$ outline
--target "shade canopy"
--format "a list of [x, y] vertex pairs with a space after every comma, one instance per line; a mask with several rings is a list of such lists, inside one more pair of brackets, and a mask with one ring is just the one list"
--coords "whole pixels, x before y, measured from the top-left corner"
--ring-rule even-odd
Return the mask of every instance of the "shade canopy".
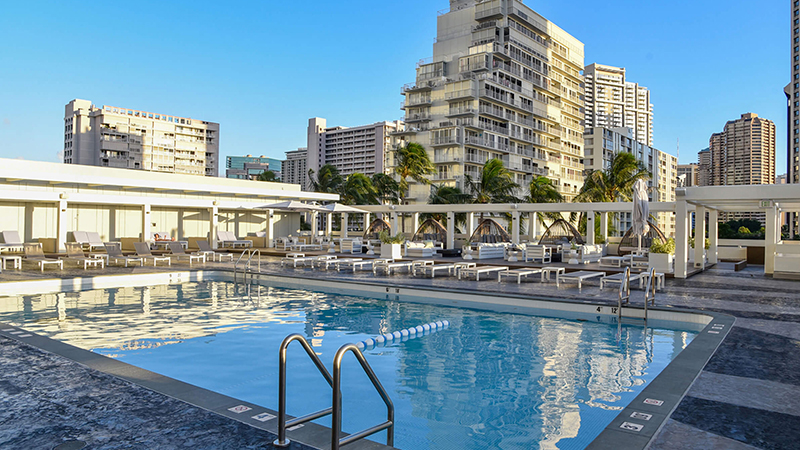
[[634, 251], [644, 249], [649, 249], [655, 239], [659, 239], [663, 242], [667, 242], [667, 239], [663, 233], [653, 222], [648, 222], [648, 230], [643, 237], [641, 235], [641, 247], [639, 247], [639, 236], [633, 233], [633, 227], [629, 228], [622, 238], [619, 245], [618, 253], [620, 256], [632, 253]]
[[505, 228], [492, 218], [487, 218], [480, 222], [470, 238], [470, 242], [487, 243], [511, 243], [511, 237]]
[[364, 240], [379, 240], [379, 235], [382, 231], [386, 231], [391, 233], [391, 227], [389, 223], [385, 220], [380, 218], [375, 218], [365, 232], [363, 236]]
[[411, 240], [415, 242], [429, 241], [446, 242], [447, 238], [447, 230], [441, 223], [434, 219], [431, 218], [424, 221], [419, 227]]
[[547, 245], [570, 244], [583, 245], [585, 242], [576, 228], [564, 219], [558, 219], [548, 228], [540, 239], [539, 244], [542, 245]]
[[368, 211], [350, 206], [339, 203], [335, 203], [327, 205], [323, 207], [329, 211], [327, 212], [336, 213], [370, 213]]
[[311, 204], [301, 202], [294, 200], [258, 206], [257, 209], [266, 209], [282, 211], [297, 212], [330, 212], [329, 210], [323, 207]]

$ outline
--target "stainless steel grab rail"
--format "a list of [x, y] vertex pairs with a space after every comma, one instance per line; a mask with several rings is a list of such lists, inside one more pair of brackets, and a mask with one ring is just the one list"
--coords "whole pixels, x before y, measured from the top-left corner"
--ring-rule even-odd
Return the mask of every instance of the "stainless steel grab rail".
[[622, 318], [622, 305], [624, 299], [626, 304], [630, 302], [630, 268], [626, 266], [623, 279], [620, 285], [619, 292], [617, 314], [618, 312], [618, 318]]
[[298, 341], [302, 346], [317, 368], [331, 387], [333, 386], [333, 379], [305, 338], [305, 337], [299, 334], [293, 334], [286, 337], [280, 345], [279, 356], [279, 397], [278, 420], [278, 439], [273, 442], [273, 445], [280, 447], [286, 447], [291, 443], [286, 437], [286, 428], [308, 422], [332, 413], [332, 408], [329, 408], [297, 418], [287, 422], [286, 417], [286, 353], [288, 346], [291, 342]]
[[645, 310], [645, 321], [647, 320], [648, 314], [648, 303], [651, 303], [654, 307], [655, 301], [655, 291], [656, 283], [655, 268], [651, 268], [646, 287], [645, 288], [644, 306]]
[[[338, 350], [334, 358], [333, 365], [332, 429], [331, 450], [337, 450], [342, 446], [371, 435], [385, 429], [387, 430], [387, 446], [393, 446], [394, 438], [394, 407], [390, 398], [363, 355], [356, 345], [351, 343], [343, 346]], [[387, 407], [387, 421], [340, 439], [342, 415], [342, 396], [340, 388], [341, 382], [341, 365], [343, 357], [347, 352], [351, 352], [355, 355], [361, 366], [378, 392]]]
[[245, 254], [249, 255], [244, 267], [243, 272], [245, 275], [246, 280], [246, 273], [250, 272], [251, 268], [251, 263], [253, 256], [258, 255], [257, 263], [258, 265], [258, 271], [260, 274], [260, 262], [261, 256], [260, 249], [252, 249], [248, 248], [242, 252], [237, 260], [234, 265], [234, 276], [235, 280], [238, 266]]

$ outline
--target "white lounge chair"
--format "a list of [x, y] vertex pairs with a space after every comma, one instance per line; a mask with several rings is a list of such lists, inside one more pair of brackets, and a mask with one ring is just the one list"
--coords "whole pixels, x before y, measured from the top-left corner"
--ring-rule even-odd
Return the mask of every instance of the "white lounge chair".
[[210, 256], [213, 261], [217, 260], [222, 263], [223, 257], [228, 258], [232, 263], [234, 256], [232, 253], [223, 253], [214, 251], [207, 240], [199, 240], [195, 242], [198, 244], [199, 251], [193, 253], [196, 255], [205, 255], [207, 259]]
[[435, 278], [435, 272], [447, 271], [448, 275], [454, 275], [456, 267], [456, 264], [446, 263], [446, 264], [424, 265], [415, 267], [415, 275], [421, 274], [426, 275], [430, 274], [431, 278]]
[[170, 267], [171, 265], [171, 258], [168, 256], [159, 256], [152, 254], [149, 245], [145, 242], [135, 242], [134, 245], [136, 252], [136, 256], [141, 257], [145, 262], [149, 259], [152, 259], [155, 267], [159, 261], [166, 261]]
[[191, 254], [185, 252], [182, 245], [178, 242], [172, 241], [168, 243], [168, 247], [170, 251], [170, 256], [175, 258], [179, 260], [182, 258], [188, 259], [190, 267], [195, 260], [205, 263], [206, 259], [205, 255]]
[[479, 276], [484, 273], [489, 274], [495, 272], [505, 271], [509, 269], [509, 267], [501, 266], [475, 266], [477, 267], [465, 268], [461, 269], [458, 275], [458, 279], [461, 279], [462, 277], [467, 278], [472, 275], [476, 276], [476, 281], [479, 281]]
[[405, 269], [411, 274], [414, 263], [410, 261], [405, 262], [394, 262], [383, 264], [377, 265], [373, 265], [373, 274], [376, 275], [379, 269], [383, 270], [386, 275], [391, 275], [392, 271], [396, 271], [401, 269]]
[[24, 248], [24, 244], [19, 235], [18, 231], [2, 231], [1, 235], [3, 239], [3, 243], [0, 246], [0, 251], [17, 252], [22, 252]]
[[582, 288], [582, 282], [589, 279], [598, 277], [602, 277], [606, 276], [606, 272], [582, 271], [559, 274], [556, 277], [556, 285], [559, 286], [559, 283], [565, 281], [572, 281], [577, 282], [579, 290]]
[[[610, 275], [607, 275], [601, 278], [600, 283], [600, 289], [603, 289], [605, 285], [609, 283], [614, 284], [620, 284], [624, 282], [625, 278], [625, 274], [621, 272]], [[638, 280], [639, 282], [639, 287], [641, 290], [643, 286], [644, 278], [645, 274], [639, 273], [630, 273], [630, 281], [632, 282]]]
[[24, 246], [25, 260], [37, 263], [42, 272], [44, 271], [44, 267], [49, 264], [52, 265], [58, 265], [60, 270], [63, 270], [63, 261], [59, 259], [49, 258], [45, 257], [42, 248], [41, 243], [25, 243]]
[[224, 247], [229, 246], [233, 248], [239, 247], [246, 248], [252, 246], [253, 242], [249, 240], [240, 240], [235, 236], [233, 232], [227, 231], [217, 230], [217, 239], [220, 246]]
[[534, 262], [539, 261], [545, 264], [551, 264], [551, 248], [541, 245], [526, 245], [523, 249], [523, 261], [526, 262], [532, 261]]
[[498, 282], [501, 282], [503, 276], [511, 278], [516, 276], [517, 280], [517, 284], [521, 284], [521, 280], [524, 276], [526, 278], [530, 275], [540, 274], [540, 280], [543, 280], [543, 273], [542, 269], [528, 268], [522, 268], [520, 269], [511, 269], [504, 271], [498, 272]]
[[119, 246], [114, 243], [108, 243], [103, 246], [105, 247], [108, 260], [108, 265], [111, 265], [112, 262], [117, 264], [120, 260], [125, 262], [125, 267], [128, 267], [128, 264], [132, 262], [138, 262], [142, 267], [144, 264], [144, 259], [140, 257], [130, 256], [125, 256], [122, 252]]
[[67, 255], [61, 258], [66, 261], [76, 262], [78, 265], [83, 264], [85, 270], [90, 266], [104, 268], [105, 260], [101, 258], [87, 257], [85, 255], [82, 248], [82, 243], [78, 242], [69, 242], [64, 244], [65, 246]]
[[99, 233], [95, 232], [86, 232], [87, 240], [88, 240], [87, 244], [91, 252], [93, 249], [102, 248], [106, 247], [104, 243], [100, 237]]

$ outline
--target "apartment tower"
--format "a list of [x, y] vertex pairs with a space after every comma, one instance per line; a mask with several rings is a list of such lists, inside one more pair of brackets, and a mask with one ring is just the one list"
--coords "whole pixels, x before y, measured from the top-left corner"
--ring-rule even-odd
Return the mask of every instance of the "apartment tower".
[[678, 178], [679, 180], [678, 187], [688, 187], [699, 186], [698, 182], [699, 176], [698, 163], [692, 163], [688, 164], [678, 164]]
[[310, 118], [307, 133], [307, 167], [315, 172], [319, 171], [320, 167], [329, 164], [337, 168], [342, 176], [346, 176], [355, 173], [362, 173], [370, 176], [376, 173], [383, 173], [385, 168], [385, 157], [391, 141], [391, 134], [402, 130], [404, 125], [401, 121], [388, 122], [379, 122], [372, 124], [353, 127], [327, 127], [326, 118]]
[[[800, 0], [790, 0], [790, 48], [791, 82], [785, 87], [784, 91], [787, 97], [787, 183], [800, 183]], [[789, 213], [786, 218], [792, 225], [789, 232], [791, 237], [800, 231], [798, 227], [798, 215], [794, 213]]]
[[[678, 178], [678, 164], [677, 157], [636, 141], [634, 129], [623, 127], [611, 128], [595, 127], [585, 129], [585, 154], [584, 163], [587, 170], [601, 171], [610, 167], [611, 161], [616, 154], [623, 152], [631, 153], [652, 175], [648, 181], [649, 200], [656, 202], [674, 202]], [[675, 218], [673, 213], [654, 213], [657, 219], [656, 225], [668, 236], [674, 236], [675, 228]], [[617, 214], [614, 224], [618, 235], [622, 236], [632, 225], [631, 212]]]
[[585, 128], [599, 127], [610, 128], [625, 127], [633, 129], [635, 134], [635, 140], [649, 146], [653, 146], [653, 106], [650, 102], [650, 92], [647, 88], [627, 80], [625, 68], [596, 64], [592, 64], [584, 67], [585, 89]]
[[[517, 183], [524, 187], [536, 176], [547, 176], [568, 200], [575, 196], [583, 183], [583, 98], [582, 75], [584, 52], [582, 43], [517, 0], [451, 0], [449, 10], [437, 17], [437, 34], [432, 57], [418, 62], [415, 82], [403, 87], [406, 130], [394, 134], [394, 149], [415, 141], [424, 146], [436, 167], [433, 182], [465, 188], [465, 175], [477, 177], [483, 165], [490, 159], [500, 159], [513, 174]], [[410, 202], [425, 203], [429, 194], [429, 187], [412, 183], [407, 198]]]
[[90, 101], [76, 99], [65, 105], [64, 163], [145, 170], [161, 172], [213, 176], [218, 176], [219, 138], [219, 123], [110, 106], [95, 107]]
[[712, 166], [711, 161], [711, 152], [709, 147], [698, 152], [698, 171], [697, 180], [698, 186], [711, 186], [711, 170]]
[[285, 183], [295, 184], [299, 184], [303, 190], [310, 189], [307, 177], [307, 159], [308, 152], [306, 148], [300, 148], [294, 151], [289, 151], [285, 153], [286, 159], [282, 161], [281, 172], [281, 181]]

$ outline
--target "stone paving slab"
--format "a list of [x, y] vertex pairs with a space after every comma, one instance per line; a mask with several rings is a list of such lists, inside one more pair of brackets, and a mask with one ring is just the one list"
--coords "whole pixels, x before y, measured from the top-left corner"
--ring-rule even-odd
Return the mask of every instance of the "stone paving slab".
[[727, 403], [741, 406], [797, 416], [800, 416], [800, 387], [766, 380], [726, 375], [705, 371], [697, 379], [689, 392], [690, 396], [701, 399]]
[[686, 449], [719, 450], [753, 450], [758, 448], [747, 444], [710, 432], [687, 425], [672, 419], [668, 419], [661, 431], [650, 444], [649, 450]]

